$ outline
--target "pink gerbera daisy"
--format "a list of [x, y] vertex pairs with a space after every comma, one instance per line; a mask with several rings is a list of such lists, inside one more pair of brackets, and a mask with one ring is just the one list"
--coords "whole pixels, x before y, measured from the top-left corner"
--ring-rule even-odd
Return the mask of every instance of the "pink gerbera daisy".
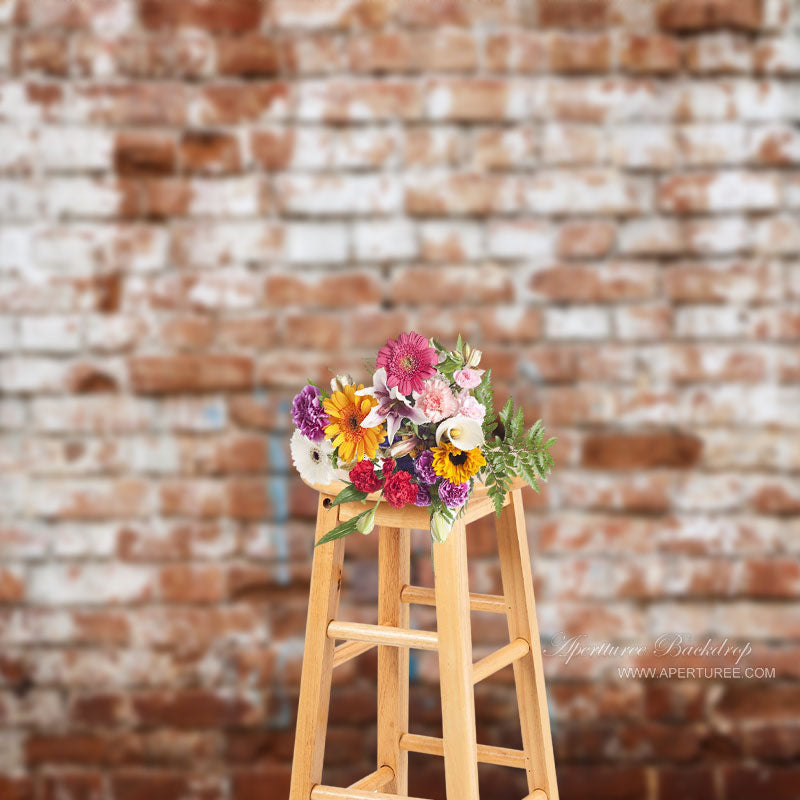
[[376, 362], [376, 367], [385, 367], [388, 387], [397, 387], [401, 394], [408, 395], [413, 391], [422, 391], [424, 380], [435, 374], [438, 361], [437, 353], [429, 344], [425, 337], [415, 332], [403, 333], [395, 340], [388, 340], [386, 345], [379, 350]]

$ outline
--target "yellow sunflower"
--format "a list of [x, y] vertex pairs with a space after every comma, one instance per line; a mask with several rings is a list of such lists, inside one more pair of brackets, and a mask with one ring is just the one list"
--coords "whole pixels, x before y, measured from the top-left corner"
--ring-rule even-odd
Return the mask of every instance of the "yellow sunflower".
[[486, 463], [479, 447], [464, 451], [449, 443], [444, 443], [432, 449], [433, 456], [432, 467], [435, 473], [453, 483], [464, 483], [479, 471]]
[[384, 438], [384, 424], [369, 428], [361, 427], [361, 422], [366, 418], [373, 406], [377, 405], [377, 399], [371, 396], [356, 396], [355, 392], [364, 389], [363, 385], [345, 385], [342, 391], [334, 391], [331, 396], [323, 401], [323, 406], [330, 419], [330, 423], [324, 429], [325, 437], [332, 440], [332, 446], [338, 449], [339, 462], [349, 462], [362, 459], [364, 455], [374, 459], [378, 445]]

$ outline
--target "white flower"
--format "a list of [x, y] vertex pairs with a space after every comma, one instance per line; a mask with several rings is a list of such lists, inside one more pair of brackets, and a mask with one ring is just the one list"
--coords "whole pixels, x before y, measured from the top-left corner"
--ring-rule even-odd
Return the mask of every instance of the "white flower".
[[463, 415], [457, 415], [440, 423], [436, 431], [436, 442], [438, 446], [446, 433], [450, 442], [460, 450], [471, 450], [484, 444], [484, 439], [482, 427], [480, 423]]
[[332, 446], [327, 439], [319, 443], [315, 443], [303, 435], [300, 430], [295, 430], [291, 438], [290, 447], [293, 464], [303, 479], [309, 483], [317, 485], [326, 485], [335, 480], [335, 474], [331, 464]]

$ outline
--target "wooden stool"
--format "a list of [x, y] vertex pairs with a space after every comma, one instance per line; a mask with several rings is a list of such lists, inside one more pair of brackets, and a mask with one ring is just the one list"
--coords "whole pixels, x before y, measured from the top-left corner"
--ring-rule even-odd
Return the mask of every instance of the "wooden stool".
[[[435, 590], [410, 585], [410, 529], [429, 529], [428, 509], [410, 506], [397, 510], [381, 501], [376, 512], [379, 540], [378, 625], [343, 622], [337, 619], [341, 585], [345, 538], [318, 547], [314, 554], [294, 753], [289, 800], [414, 800], [408, 797], [408, 752], [444, 756], [447, 800], [479, 800], [477, 763], [482, 762], [526, 769], [529, 792], [525, 800], [558, 800], [558, 795], [521, 491], [522, 482], [517, 480], [496, 523], [504, 597], [469, 592], [465, 525], [495, 511], [482, 486], [476, 485], [466, 512], [456, 523], [446, 543], [433, 545]], [[320, 785], [333, 669], [378, 645], [377, 770], [346, 789]], [[524, 750], [517, 750], [477, 744], [473, 684], [513, 663]], [[443, 739], [412, 734], [408, 729], [409, 647], [439, 651]], [[510, 643], [473, 665], [470, 609], [507, 615]], [[366, 509], [361, 503], [330, 505], [343, 484], [315, 488], [320, 491], [316, 531], [317, 540], [340, 523]], [[408, 629], [410, 603], [437, 607], [437, 632]]]

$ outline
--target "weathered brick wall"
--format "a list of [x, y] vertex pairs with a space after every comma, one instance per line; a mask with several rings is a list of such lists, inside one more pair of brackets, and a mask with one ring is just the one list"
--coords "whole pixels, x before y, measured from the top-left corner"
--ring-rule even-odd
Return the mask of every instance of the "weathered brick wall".
[[[327, 365], [354, 369], [390, 335], [411, 328], [447, 339], [459, 331], [483, 347], [503, 392], [512, 390], [560, 436], [557, 474], [529, 510], [543, 635], [564, 631], [635, 644], [672, 630], [752, 641], [751, 663], [777, 666], [774, 681], [622, 681], [614, 658], [548, 659], [553, 724], [564, 800], [796, 800], [800, 795], [800, 347], [800, 43], [795, 0], [385, 0], [0, 0], [0, 423], [3, 432], [0, 548], [0, 798], [20, 800], [285, 800], [302, 644], [314, 500], [287, 469], [287, 402], [308, 375], [325, 378]], [[370, 771], [374, 743], [374, 660], [367, 657], [337, 674], [328, 757], [330, 781], [346, 782]], [[514, 699], [507, 675], [478, 693], [481, 741], [515, 745]], [[346, 614], [370, 620], [375, 589], [374, 537], [350, 543]], [[435, 731], [438, 709], [435, 659], [414, 659], [413, 729]], [[490, 592], [498, 580], [490, 526], [472, 534], [473, 588]], [[518, 774], [483, 771], [487, 799], [515, 800], [525, 793]], [[414, 793], [441, 798], [441, 764], [414, 756]], [[497, 620], [474, 617], [479, 652], [504, 639]], [[416, 580], [431, 581], [425, 537], [415, 542]], [[423, 608], [416, 623], [434, 624]]]

